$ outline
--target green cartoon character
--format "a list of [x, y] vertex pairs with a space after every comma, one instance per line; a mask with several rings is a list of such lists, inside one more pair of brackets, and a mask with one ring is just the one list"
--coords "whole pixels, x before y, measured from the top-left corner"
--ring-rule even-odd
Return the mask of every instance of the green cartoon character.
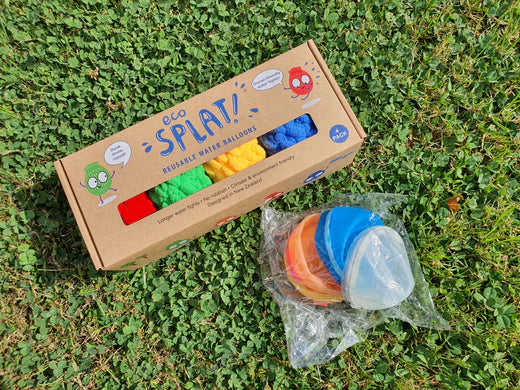
[[85, 167], [85, 181], [86, 185], [81, 182], [80, 181], [80, 185], [88, 190], [93, 195], [99, 196], [101, 202], [100, 206], [104, 204], [107, 200], [107, 203], [115, 198], [114, 196], [104, 201], [101, 196], [106, 193], [110, 190], [117, 191], [115, 188], [111, 188], [112, 180], [115, 174], [115, 170], [111, 176], [108, 171], [97, 162], [93, 162]]

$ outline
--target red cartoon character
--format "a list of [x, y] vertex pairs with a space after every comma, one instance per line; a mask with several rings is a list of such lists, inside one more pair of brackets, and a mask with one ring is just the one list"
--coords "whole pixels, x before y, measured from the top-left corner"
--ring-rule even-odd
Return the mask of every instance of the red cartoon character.
[[310, 75], [299, 67], [295, 67], [289, 70], [289, 75], [290, 89], [297, 95], [292, 97], [295, 98], [299, 95], [306, 95], [301, 100], [305, 100], [309, 95], [313, 88], [313, 81]]

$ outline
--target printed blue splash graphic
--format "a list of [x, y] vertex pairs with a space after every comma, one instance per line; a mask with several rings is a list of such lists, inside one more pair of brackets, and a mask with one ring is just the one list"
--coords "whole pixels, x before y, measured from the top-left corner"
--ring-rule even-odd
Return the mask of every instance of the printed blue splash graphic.
[[151, 151], [152, 147], [153, 146], [148, 143], [149, 142], [146, 142], [142, 143], [142, 146], [145, 147], [145, 152], [148, 153]]

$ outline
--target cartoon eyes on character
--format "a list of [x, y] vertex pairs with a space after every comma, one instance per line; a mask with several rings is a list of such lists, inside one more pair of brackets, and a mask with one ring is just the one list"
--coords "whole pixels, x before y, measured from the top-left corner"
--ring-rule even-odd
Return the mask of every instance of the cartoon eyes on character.
[[[304, 74], [304, 75], [301, 76], [301, 79], [296, 79], [296, 78], [292, 80], [291, 84], [294, 89], [300, 89], [303, 83], [304, 86], [309, 84], [311, 82], [310, 77]], [[294, 91], [297, 93], [300, 93], [296, 91]]]
[[97, 186], [98, 188], [98, 181], [99, 183], [103, 183], [107, 182], [108, 178], [109, 178], [106, 172], [102, 171], [97, 175], [97, 179], [93, 177], [89, 178], [87, 184], [90, 189], [95, 189]]
[[264, 205], [275, 199], [276, 199], [284, 195], [284, 192], [276, 192], [266, 197], [262, 203], [262, 205]]
[[108, 180], [108, 176], [106, 172], [103, 171], [98, 174], [98, 178], [99, 182], [104, 183]]
[[303, 183], [306, 184], [311, 182], [321, 177], [325, 172], [325, 170], [318, 170], [310, 175], [305, 179]]
[[87, 183], [89, 188], [91, 189], [95, 189], [96, 188], [98, 183], [96, 179], [94, 178], [90, 178]]
[[237, 218], [239, 217], [235, 216], [229, 216], [224, 218], [223, 218], [218, 221], [217, 222], [215, 226], [216, 227], [220, 227], [228, 223]]
[[295, 67], [290, 69], [289, 73], [290, 89], [296, 94], [293, 98], [304, 95], [306, 96], [301, 99], [306, 100], [313, 88], [313, 82], [311, 76], [305, 71], [299, 67]]

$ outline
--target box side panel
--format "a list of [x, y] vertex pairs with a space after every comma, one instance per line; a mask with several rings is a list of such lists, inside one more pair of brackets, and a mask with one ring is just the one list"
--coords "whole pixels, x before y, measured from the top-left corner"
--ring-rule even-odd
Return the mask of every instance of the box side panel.
[[313, 40], [309, 40], [308, 45], [313, 54], [323, 70], [327, 79], [331, 86], [335, 90], [336, 95], [343, 106], [347, 114], [354, 125], [356, 130], [361, 138], [366, 138], [366, 134], [348, 102], [345, 97], [336, 81], [329, 69], [326, 63], [318, 50]]
[[[283, 180], [269, 180], [276, 168], [259, 172], [244, 182], [234, 188], [240, 194], [244, 187], [253, 186], [258, 186], [259, 190], [247, 197], [243, 197], [219, 211], [218, 215], [211, 215], [207, 218], [179, 233], [174, 235], [167, 240], [151, 245], [131, 258], [106, 266], [105, 270], [133, 270], [157, 260], [173, 252], [189, 241], [196, 238], [245, 214], [295, 189], [326, 176], [352, 163], [363, 142], [362, 139], [336, 155], [325, 155], [322, 161], [297, 172]], [[290, 165], [293, 161], [284, 156], [277, 162]], [[289, 166], [286, 170], [293, 170]]]
[[54, 164], [68, 201], [73, 213], [75, 219], [96, 269], [99, 269], [103, 268], [103, 263], [100, 257], [87, 224], [86, 223], [82, 212], [76, 198], [70, 182], [61, 160], [57, 160]]

